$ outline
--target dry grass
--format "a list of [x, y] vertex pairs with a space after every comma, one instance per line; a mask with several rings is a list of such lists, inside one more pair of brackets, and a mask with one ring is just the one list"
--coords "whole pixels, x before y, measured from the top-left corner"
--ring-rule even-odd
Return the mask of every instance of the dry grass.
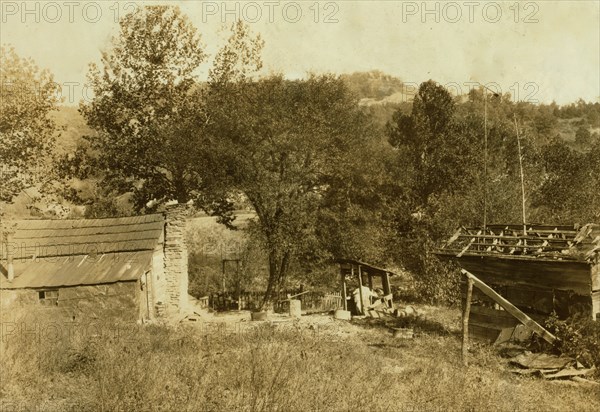
[[87, 325], [87, 331], [76, 329], [58, 339], [46, 333], [43, 326], [36, 330], [29, 325], [29, 335], [3, 329], [1, 358], [0, 403], [4, 410], [69, 411], [277, 411], [363, 410], [378, 411], [496, 410], [525, 411], [600, 410], [600, 390], [513, 376], [505, 371], [503, 362], [488, 346], [474, 346], [472, 354], [472, 365], [467, 369], [462, 368], [459, 360], [460, 344], [456, 335], [458, 312], [429, 308], [426, 320], [417, 325], [419, 335], [413, 340], [398, 340], [374, 322], [363, 321], [359, 325], [333, 321], [323, 317], [304, 318], [300, 322], [275, 325], [245, 324], [244, 328], [186, 327], [171, 329], [160, 326], [122, 328], [118, 335], [116, 325]]

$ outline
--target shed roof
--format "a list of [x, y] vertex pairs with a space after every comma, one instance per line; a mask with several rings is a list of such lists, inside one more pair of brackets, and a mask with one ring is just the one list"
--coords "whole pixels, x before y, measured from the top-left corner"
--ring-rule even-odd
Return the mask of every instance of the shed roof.
[[377, 267], [361, 261], [350, 259], [338, 259], [337, 261], [344, 270], [344, 266], [348, 266], [348, 270], [352, 266], [361, 267], [361, 270], [372, 275], [382, 275], [386, 273], [392, 276], [396, 274], [388, 269]]
[[[12, 242], [8, 245], [3, 242], [0, 251], [0, 256], [3, 260], [0, 270], [4, 276], [0, 276], [0, 288], [50, 287], [105, 283], [137, 279], [149, 266], [152, 253], [162, 241], [165, 221], [164, 216], [160, 214], [104, 219], [51, 220], [16, 220]], [[6, 278], [6, 260], [9, 249], [13, 254], [15, 279], [9, 283]]]
[[562, 261], [590, 261], [600, 254], [600, 225], [594, 224], [564, 226], [540, 225], [527, 225], [524, 231], [523, 225], [488, 225], [484, 228], [459, 228], [449, 240], [435, 252], [439, 254], [451, 257], [474, 256], [493, 256], [514, 259], [528, 259]]

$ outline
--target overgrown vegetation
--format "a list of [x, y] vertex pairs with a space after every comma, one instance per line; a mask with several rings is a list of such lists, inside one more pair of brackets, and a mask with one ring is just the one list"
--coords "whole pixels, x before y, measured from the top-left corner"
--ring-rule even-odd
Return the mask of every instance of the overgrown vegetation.
[[35, 319], [38, 328], [27, 322], [25, 332], [3, 330], [0, 357], [2, 372], [0, 383], [0, 404], [3, 410], [96, 411], [148, 410], [165, 411], [201, 411], [234, 410], [238, 411], [365, 410], [485, 410], [512, 411], [567, 410], [596, 411], [599, 406], [599, 388], [573, 387], [536, 379], [517, 377], [503, 370], [502, 360], [487, 346], [473, 346], [470, 368], [461, 367], [459, 342], [454, 335], [458, 332], [458, 310], [437, 309], [415, 325], [419, 336], [409, 341], [394, 338], [387, 330], [370, 323], [358, 326], [343, 322], [320, 323], [320, 317], [313, 318], [315, 323], [262, 324], [208, 324], [172, 329], [160, 326], [115, 325], [103, 322], [77, 326], [65, 325], [51, 329], [52, 320]]
[[575, 358], [586, 367], [590, 368], [593, 367], [597, 368], [595, 375], [600, 377], [600, 322], [592, 320], [588, 318], [576, 317], [571, 317], [565, 320], [560, 320], [555, 314], [547, 320], [546, 325], [549, 329], [558, 339], [555, 344], [555, 349], [560, 353]]

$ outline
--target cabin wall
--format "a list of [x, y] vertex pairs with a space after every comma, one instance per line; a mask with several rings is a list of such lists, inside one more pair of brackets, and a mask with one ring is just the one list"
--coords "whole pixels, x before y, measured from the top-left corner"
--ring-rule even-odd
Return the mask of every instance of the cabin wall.
[[[517, 285], [499, 285], [489, 282], [485, 283], [530, 317], [542, 325], [554, 311], [561, 320], [577, 314], [600, 320], [600, 291], [584, 295], [557, 289]], [[471, 313], [469, 321], [469, 335], [473, 338], [489, 342], [494, 342], [501, 336], [511, 336], [512, 332], [507, 330], [515, 328], [519, 323], [514, 317], [505, 311], [490, 298], [477, 288], [473, 286]], [[464, 310], [466, 299], [466, 282], [463, 282], [462, 287], [463, 309]]]
[[159, 317], [164, 316], [167, 296], [167, 280], [165, 275], [164, 252], [162, 242], [154, 252], [152, 258], [151, 281], [152, 279], [151, 292], [152, 300], [151, 305], [155, 316]]
[[34, 305], [38, 305], [38, 295], [36, 291], [32, 290], [14, 290], [2, 289], [0, 292], [0, 312], [3, 316], [8, 314], [12, 308], [21, 308], [27, 306]]
[[592, 289], [592, 266], [586, 262], [553, 260], [504, 258], [473, 256], [464, 256], [458, 259], [460, 266], [472, 273], [485, 283], [498, 285], [526, 287], [537, 289], [572, 291], [581, 295], [589, 296]]
[[3, 319], [14, 319], [31, 315], [42, 318], [45, 312], [51, 313], [54, 320], [58, 317], [66, 321], [107, 320], [116, 322], [121, 321], [129, 322], [138, 320], [140, 313], [140, 281], [128, 281], [109, 284], [54, 288], [48, 288], [48, 290], [58, 290], [58, 298], [55, 305], [47, 305], [40, 301], [39, 292], [44, 289], [0, 290], [2, 315]]

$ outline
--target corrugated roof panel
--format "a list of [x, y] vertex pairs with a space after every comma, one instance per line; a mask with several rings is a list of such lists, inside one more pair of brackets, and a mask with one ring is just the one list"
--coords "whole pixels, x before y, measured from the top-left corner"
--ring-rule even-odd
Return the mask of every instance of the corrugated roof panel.
[[114, 233], [93, 235], [75, 236], [63, 236], [45, 237], [15, 238], [14, 241], [17, 245], [33, 246], [38, 245], [42, 246], [53, 245], [85, 244], [100, 243], [107, 243], [134, 240], [156, 239], [159, 235], [156, 230], [147, 230], [149, 231], [137, 232]]
[[[150, 269], [153, 251], [142, 251], [139, 252], [111, 253], [97, 256], [81, 255], [41, 259], [17, 260], [14, 263], [15, 279], [10, 283], [4, 276], [0, 276], [0, 288], [9, 289], [58, 287], [110, 283], [136, 280], [146, 271]], [[7, 272], [2, 267], [2, 273]]]
[[92, 243], [65, 245], [32, 245], [26, 244], [21, 247], [16, 248], [13, 252], [14, 258], [16, 260], [36, 258], [48, 258], [57, 256], [68, 257], [72, 255], [93, 255], [105, 253], [110, 253], [147, 250], [151, 251], [155, 249], [158, 242], [154, 239], [146, 239], [144, 240], [131, 240], [115, 242]]
[[43, 238], [59, 236], [83, 236], [119, 233], [131, 233], [147, 231], [162, 230], [165, 221], [159, 221], [157, 222], [143, 223], [136, 225], [122, 225], [100, 226], [77, 228], [44, 228], [26, 229], [19, 227], [14, 236], [15, 240], [23, 238], [23, 239], [32, 238]]
[[[15, 258], [61, 256], [143, 250], [154, 250], [161, 241], [165, 222], [162, 214], [104, 219], [54, 220], [25, 220], [17, 221], [12, 245]], [[0, 250], [1, 259], [5, 259], [7, 248], [3, 246]]]
[[137, 225], [142, 223], [146, 223], [163, 221], [164, 219], [163, 215], [159, 214], [153, 214], [151, 215], [146, 215], [116, 218], [96, 219], [56, 219], [36, 220], [34, 219], [22, 220], [18, 222], [19, 229], [35, 230], [38, 229], [70, 229], [75, 228], [98, 227], [129, 225]]

